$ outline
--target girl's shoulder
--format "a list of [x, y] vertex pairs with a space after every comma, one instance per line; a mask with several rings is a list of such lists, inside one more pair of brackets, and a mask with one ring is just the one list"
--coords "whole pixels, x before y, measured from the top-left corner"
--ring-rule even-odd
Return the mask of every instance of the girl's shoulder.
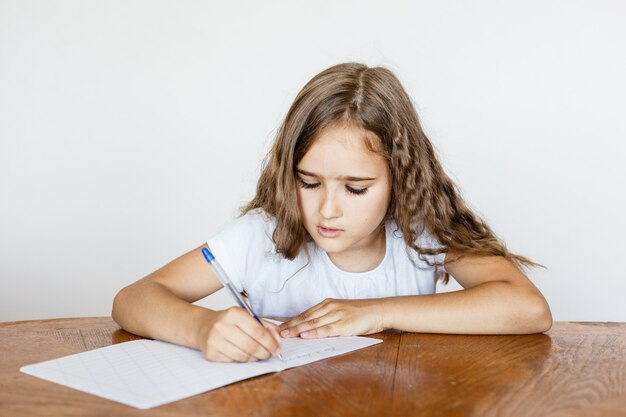
[[[439, 241], [435, 235], [426, 228], [423, 228], [422, 232], [417, 238], [414, 243], [420, 247], [432, 249], [440, 249], [444, 247]], [[404, 244], [404, 237], [402, 233], [394, 220], [389, 220], [387, 224], [388, 234], [392, 239], [400, 244]]]
[[263, 247], [271, 242], [271, 237], [276, 226], [276, 221], [274, 217], [268, 214], [261, 207], [250, 211], [228, 222], [219, 232], [215, 234], [211, 240], [217, 239], [227, 241], [231, 244], [235, 244], [240, 247], [249, 245], [263, 243]]
[[235, 219], [232, 223], [239, 223], [240, 227], [244, 227], [248, 228], [252, 230], [261, 231], [273, 231], [276, 227], [276, 220], [274, 216], [270, 215], [261, 208], [257, 208], [249, 211], [243, 215]]
[[406, 243], [403, 235], [394, 221], [390, 221], [387, 225], [388, 229], [388, 235], [391, 239], [391, 250], [397, 253], [404, 253], [413, 265], [423, 267], [430, 268], [435, 264], [443, 265], [446, 255], [444, 251], [445, 246], [441, 244], [437, 237], [425, 227], [414, 242], [420, 249], [430, 249], [440, 252], [435, 255], [425, 254], [421, 254], [417, 252]]
[[262, 220], [264, 222], [274, 222], [274, 224], [276, 220], [275, 217], [267, 213], [264, 209], [260, 208], [257, 208], [250, 210], [242, 216], [240, 217], [245, 217], [250, 219], [254, 219], [258, 221]]
[[275, 221], [262, 210], [257, 209], [249, 211], [245, 214], [230, 221], [223, 228], [208, 239], [207, 243], [216, 258], [220, 259], [222, 266], [239, 290], [246, 287], [246, 277], [255, 275], [250, 273], [251, 268], [263, 261], [267, 255], [273, 251], [272, 233], [275, 228]]

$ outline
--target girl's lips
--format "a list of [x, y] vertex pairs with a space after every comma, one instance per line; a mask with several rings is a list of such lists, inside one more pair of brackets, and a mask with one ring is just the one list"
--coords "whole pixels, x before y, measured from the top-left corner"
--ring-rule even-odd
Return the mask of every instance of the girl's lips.
[[342, 231], [343, 230], [337, 229], [331, 229], [318, 226], [317, 228], [318, 232], [322, 237], [331, 238], [337, 237]]

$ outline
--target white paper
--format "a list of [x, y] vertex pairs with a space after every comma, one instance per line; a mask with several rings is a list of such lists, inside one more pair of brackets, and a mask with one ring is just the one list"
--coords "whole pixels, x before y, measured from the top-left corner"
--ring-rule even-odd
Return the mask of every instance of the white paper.
[[141, 409], [147, 409], [208, 391], [231, 383], [267, 373], [276, 372], [381, 343], [380, 339], [353, 336], [315, 339], [287, 338], [282, 340], [283, 361], [277, 358], [249, 363], [222, 363], [209, 361], [197, 350], [161, 341], [139, 340], [122, 343], [22, 367], [21, 372]]

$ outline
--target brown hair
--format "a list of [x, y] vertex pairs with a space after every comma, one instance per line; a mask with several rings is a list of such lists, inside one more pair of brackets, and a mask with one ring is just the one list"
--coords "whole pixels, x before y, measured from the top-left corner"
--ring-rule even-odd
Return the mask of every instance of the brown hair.
[[[259, 207], [276, 219], [276, 228], [272, 236], [277, 252], [289, 259], [295, 259], [305, 243], [312, 240], [302, 223], [297, 198], [296, 167], [316, 138], [324, 129], [341, 124], [356, 127], [365, 131], [364, 139], [368, 149], [381, 155], [387, 160], [392, 177], [392, 195], [385, 219], [392, 218], [396, 223], [407, 245], [421, 255], [435, 255], [451, 251], [459, 253], [460, 257], [444, 260], [448, 263], [470, 254], [503, 256], [519, 267], [541, 266], [522, 256], [510, 253], [485, 222], [468, 208], [454, 183], [444, 171], [435, 154], [432, 144], [423, 131], [411, 100], [394, 74], [384, 67], [369, 67], [359, 63], [345, 63], [330, 67], [312, 78], [298, 94], [279, 129], [274, 144], [265, 159], [254, 198], [240, 209], [241, 215]], [[417, 238], [426, 230], [439, 240], [442, 246], [438, 248], [418, 247]], [[444, 283], [448, 282], [449, 274], [445, 272], [441, 278]], [[440, 265], [426, 261], [431, 266]]]

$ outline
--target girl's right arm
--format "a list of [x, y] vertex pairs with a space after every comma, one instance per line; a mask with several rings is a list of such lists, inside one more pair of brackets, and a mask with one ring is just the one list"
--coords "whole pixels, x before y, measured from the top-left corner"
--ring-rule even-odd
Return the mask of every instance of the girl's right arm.
[[205, 244], [181, 256], [154, 272], [119, 291], [114, 300], [112, 318], [127, 331], [150, 338], [162, 340], [202, 350], [207, 359], [223, 362], [237, 361], [241, 362], [267, 359], [278, 350], [280, 337], [274, 324], [264, 321], [266, 328], [262, 326], [242, 308], [234, 307], [221, 311], [216, 311], [190, 304], [209, 295], [220, 289], [222, 285], [212, 269], [201, 254], [201, 247], [209, 247]]

